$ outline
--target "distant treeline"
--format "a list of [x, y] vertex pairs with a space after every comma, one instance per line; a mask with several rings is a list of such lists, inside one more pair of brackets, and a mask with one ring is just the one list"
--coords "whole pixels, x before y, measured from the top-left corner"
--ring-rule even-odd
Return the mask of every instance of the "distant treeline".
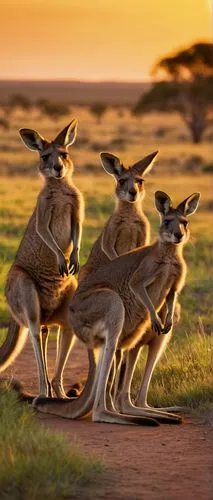
[[147, 91], [151, 87], [149, 83], [103, 82], [62, 81], [27, 81], [5, 80], [0, 80], [0, 104], [5, 104], [11, 95], [19, 94], [24, 96], [33, 102], [41, 98], [45, 98], [52, 101], [64, 102], [72, 104], [85, 105], [90, 105], [94, 103], [104, 103], [110, 105], [117, 106], [125, 105], [132, 106], [137, 102], [142, 93]]

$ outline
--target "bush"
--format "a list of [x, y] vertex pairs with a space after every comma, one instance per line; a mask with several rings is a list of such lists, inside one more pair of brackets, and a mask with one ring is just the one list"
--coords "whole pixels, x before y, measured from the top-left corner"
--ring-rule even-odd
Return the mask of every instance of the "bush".
[[41, 99], [37, 101], [37, 106], [40, 108], [41, 112], [45, 114], [51, 118], [57, 120], [64, 116], [68, 115], [70, 112], [69, 104], [57, 102], [52, 102], [45, 99]]
[[24, 110], [29, 110], [31, 107], [31, 101], [26, 97], [21, 94], [15, 94], [11, 96], [9, 100], [9, 106], [12, 108], [19, 107], [23, 109]]
[[93, 104], [90, 108], [91, 113], [96, 116], [98, 122], [99, 121], [100, 121], [105, 112], [107, 108], [108, 107], [104, 104], [100, 103], [95, 103], [97, 104]]
[[203, 157], [199, 155], [195, 154], [191, 155], [190, 155], [185, 162], [185, 164], [184, 166], [186, 171], [190, 172], [200, 172], [201, 169], [203, 164]]
[[9, 130], [10, 126], [10, 125], [9, 121], [5, 118], [1, 117], [0, 120], [0, 127], [6, 131]]

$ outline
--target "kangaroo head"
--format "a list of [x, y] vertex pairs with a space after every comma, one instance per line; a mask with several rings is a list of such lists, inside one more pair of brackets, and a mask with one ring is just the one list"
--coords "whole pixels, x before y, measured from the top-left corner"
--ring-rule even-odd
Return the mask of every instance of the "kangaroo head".
[[45, 139], [37, 132], [31, 129], [20, 129], [19, 132], [26, 147], [34, 151], [38, 151], [40, 156], [40, 164], [39, 169], [41, 174], [46, 178], [53, 177], [57, 179], [63, 179], [68, 173], [72, 175], [73, 169], [73, 164], [67, 148], [75, 141], [77, 130], [77, 120], [73, 119], [70, 124], [65, 127], [56, 137], [53, 141], [50, 142]]
[[107, 173], [113, 175], [116, 181], [116, 194], [119, 199], [125, 201], [132, 203], [136, 202], [139, 198], [142, 200], [144, 196], [145, 192], [144, 185], [144, 177], [151, 169], [153, 165], [153, 161], [159, 151], [153, 153], [148, 155], [131, 166], [127, 167], [122, 164], [119, 158], [114, 155], [110, 153], [104, 152], [100, 153], [101, 162], [103, 167]]
[[193, 214], [197, 209], [199, 202], [200, 197], [200, 193], [194, 193], [182, 201], [175, 209], [169, 196], [165, 193], [161, 191], [157, 191], [155, 194], [155, 202], [156, 208], [160, 214], [161, 218], [161, 223], [159, 231], [160, 240], [164, 242], [168, 242], [172, 243], [176, 245], [185, 243], [189, 237], [189, 232], [187, 216]]

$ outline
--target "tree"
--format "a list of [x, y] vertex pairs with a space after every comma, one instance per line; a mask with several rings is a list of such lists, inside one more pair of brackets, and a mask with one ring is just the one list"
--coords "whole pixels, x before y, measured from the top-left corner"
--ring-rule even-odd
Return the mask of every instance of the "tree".
[[142, 96], [132, 111], [136, 114], [140, 114], [154, 110], [163, 112], [174, 111], [179, 112], [182, 118], [189, 129], [194, 143], [199, 143], [202, 139], [203, 133], [211, 122], [210, 117], [210, 112], [213, 108], [213, 44], [209, 43], [197, 43], [186, 49], [178, 52], [171, 56], [160, 59], [154, 67], [152, 74], [156, 76], [163, 73], [166, 77], [166, 79], [153, 83], [151, 89]]

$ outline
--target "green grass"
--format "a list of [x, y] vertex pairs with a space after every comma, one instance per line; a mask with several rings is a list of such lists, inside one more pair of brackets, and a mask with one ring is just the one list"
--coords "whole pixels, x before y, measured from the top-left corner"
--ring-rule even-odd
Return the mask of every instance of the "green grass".
[[70, 446], [62, 433], [54, 433], [44, 429], [36, 420], [32, 410], [25, 404], [18, 402], [14, 393], [5, 386], [0, 392], [0, 404], [1, 408], [0, 417], [0, 479], [1, 491], [0, 495], [2, 500], [38, 500], [42, 499], [49, 500], [61, 500], [65, 498], [81, 498], [81, 494], [92, 482], [103, 469], [101, 463], [92, 456], [83, 456], [76, 447]]

